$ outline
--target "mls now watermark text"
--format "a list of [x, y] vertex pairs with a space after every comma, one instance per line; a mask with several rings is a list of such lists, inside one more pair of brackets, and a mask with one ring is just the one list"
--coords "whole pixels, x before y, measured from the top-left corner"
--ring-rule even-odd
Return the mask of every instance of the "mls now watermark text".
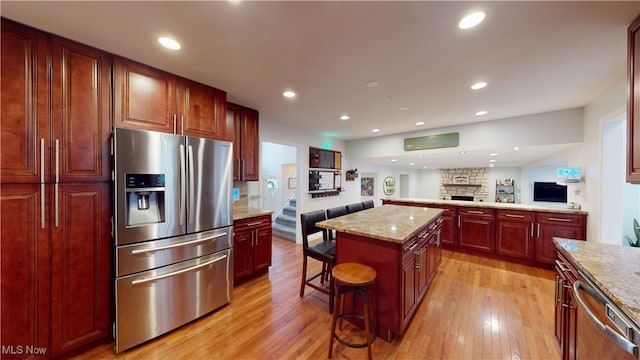
[[29, 355], [44, 355], [48, 352], [46, 347], [39, 347], [31, 345], [1, 345], [1, 355], [20, 355], [24, 354]]

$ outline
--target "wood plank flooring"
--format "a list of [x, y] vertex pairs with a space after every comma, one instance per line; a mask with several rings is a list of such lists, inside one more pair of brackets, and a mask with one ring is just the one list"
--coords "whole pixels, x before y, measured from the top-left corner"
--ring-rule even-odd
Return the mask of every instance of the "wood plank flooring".
[[[554, 275], [551, 271], [443, 250], [443, 259], [437, 275], [405, 333], [391, 344], [378, 339], [373, 345], [373, 358], [385, 359], [560, 359], [560, 354], [553, 333], [554, 295]], [[302, 252], [301, 246], [280, 238], [273, 237], [273, 264], [268, 273], [235, 287], [233, 301], [221, 309], [163, 336], [119, 354], [113, 353], [113, 342], [99, 346], [77, 356], [77, 359], [327, 359], [330, 323], [327, 296], [307, 287], [304, 298], [299, 297]], [[333, 353], [333, 359], [361, 359], [366, 357], [366, 349], [348, 348], [336, 342]]]

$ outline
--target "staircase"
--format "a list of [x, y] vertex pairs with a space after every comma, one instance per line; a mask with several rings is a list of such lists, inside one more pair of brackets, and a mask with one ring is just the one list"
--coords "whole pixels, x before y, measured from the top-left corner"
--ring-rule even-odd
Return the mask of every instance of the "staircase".
[[291, 240], [295, 242], [296, 238], [296, 218], [297, 214], [296, 203], [296, 199], [294, 198], [289, 200], [289, 202], [275, 218], [272, 225], [272, 229], [273, 235], [286, 239]]

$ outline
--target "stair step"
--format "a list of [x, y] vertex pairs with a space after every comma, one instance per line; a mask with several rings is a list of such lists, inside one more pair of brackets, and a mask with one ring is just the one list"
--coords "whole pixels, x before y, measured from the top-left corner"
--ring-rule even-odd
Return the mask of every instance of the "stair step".
[[289, 226], [284, 226], [281, 224], [276, 223], [272, 224], [272, 234], [279, 237], [289, 240], [295, 241], [296, 237], [295, 226], [293, 228]]
[[295, 230], [296, 222], [296, 217], [294, 216], [289, 215], [285, 214], [280, 214], [275, 218], [274, 222], [285, 226], [289, 226], [294, 228]]
[[284, 214], [290, 215], [295, 217], [297, 212], [297, 209], [294, 207], [289, 206], [285, 206], [282, 211], [283, 215]]

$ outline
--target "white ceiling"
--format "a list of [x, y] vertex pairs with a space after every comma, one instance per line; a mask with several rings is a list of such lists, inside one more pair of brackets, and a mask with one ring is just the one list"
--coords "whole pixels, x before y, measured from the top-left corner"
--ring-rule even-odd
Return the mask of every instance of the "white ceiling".
[[[0, 3], [2, 16], [226, 90], [228, 100], [259, 110], [262, 118], [345, 140], [379, 136], [585, 106], [626, 74], [626, 27], [640, 12], [640, 1], [618, 2], [450, 2], [392, 1], [320, 2], [224, 1], [98, 2], [4, 1]], [[476, 8], [487, 12], [486, 20], [475, 29], [463, 31], [456, 27], [460, 18]], [[170, 35], [182, 43], [181, 51], [172, 52], [159, 46], [156, 40], [161, 35]], [[488, 81], [489, 87], [472, 92], [468, 87], [477, 80]], [[294, 89], [299, 96], [291, 101], [280, 95], [286, 89]], [[379, 86], [371, 88], [364, 85], [370, 81], [379, 81]], [[488, 110], [488, 115], [476, 117], [477, 110]], [[345, 113], [352, 117], [343, 122], [338, 118]], [[425, 126], [415, 126], [417, 121], [425, 121]], [[380, 128], [380, 133], [372, 134], [372, 128]]]

